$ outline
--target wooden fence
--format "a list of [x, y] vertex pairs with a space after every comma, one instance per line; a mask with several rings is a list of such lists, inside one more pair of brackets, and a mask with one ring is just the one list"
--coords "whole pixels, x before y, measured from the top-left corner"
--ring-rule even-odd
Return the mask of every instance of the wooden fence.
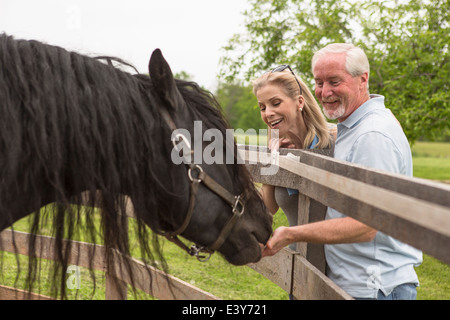
[[[125, 272], [129, 266], [132, 270], [134, 287], [161, 300], [217, 300], [220, 299], [211, 294], [193, 286], [186, 282], [165, 273], [136, 259], [122, 254], [114, 249], [111, 253], [113, 264], [111, 268], [107, 269], [105, 246], [76, 241], [71, 241], [71, 252], [68, 264], [87, 268], [91, 267], [95, 270], [105, 272], [105, 300], [127, 300], [128, 284], [132, 283], [129, 273]], [[29, 256], [28, 246], [31, 234], [22, 232], [5, 230], [0, 235], [0, 251], [4, 251]], [[35, 253], [37, 258], [51, 260], [55, 260], [54, 249], [55, 239], [47, 236], [36, 236]], [[14, 300], [23, 299], [31, 300], [52, 299], [49, 297], [4, 286], [0, 286], [0, 299]], [[127, 204], [126, 216], [134, 219], [133, 208], [130, 200]], [[70, 241], [65, 239], [65, 243]]]
[[[276, 157], [278, 164], [278, 172], [274, 175], [263, 174], [263, 169], [274, 165], [267, 160], [275, 158], [268, 154], [267, 147], [240, 146], [241, 157], [245, 159], [247, 167], [256, 182], [297, 189], [300, 193], [298, 204], [299, 225], [323, 219], [325, 208], [329, 206], [405, 243], [409, 244], [450, 265], [450, 185], [417, 178], [413, 178], [372, 169], [331, 158], [312, 151], [285, 149], [280, 149], [280, 156]], [[295, 253], [287, 249], [273, 257], [264, 259], [253, 267], [298, 299], [352, 299], [324, 275], [324, 266], [323, 249], [320, 245], [299, 244]], [[298, 160], [287, 156], [287, 152], [297, 156]]]
[[[255, 181], [299, 190], [299, 223], [301, 224], [323, 219], [326, 207], [330, 206], [366, 224], [399, 240], [409, 244], [450, 265], [450, 186], [440, 183], [383, 172], [336, 160], [310, 151], [281, 149], [277, 162], [277, 173], [273, 175], [262, 174], [263, 170], [275, 166], [266, 160], [272, 158], [265, 147], [247, 146], [239, 146], [239, 151]], [[324, 273], [325, 266], [322, 246], [308, 244], [298, 244], [295, 252], [286, 248], [273, 257], [265, 258], [258, 263], [248, 265], [298, 299], [352, 299], [349, 295], [327, 278]], [[95, 248], [94, 269], [106, 272], [106, 299], [126, 299], [127, 283], [131, 282], [127, 275], [116, 270], [124, 270], [124, 260], [131, 261], [136, 278], [135, 287], [160, 299], [209, 299], [214, 300], [218, 298], [170, 275], [166, 276], [160, 271], [144, 264], [138, 260], [115, 253], [115, 264], [113, 270], [106, 270], [105, 253], [102, 246], [79, 242], [74, 242], [74, 248], [70, 263], [88, 268], [87, 253]], [[12, 241], [13, 233], [7, 229], [1, 233], [1, 250], [27, 255], [29, 235], [21, 232], [14, 232], [15, 246]], [[44, 296], [0, 286], [0, 299], [44, 299]], [[37, 248], [41, 258], [52, 259], [54, 241], [51, 237], [37, 236]], [[288, 152], [298, 156], [299, 160], [285, 156]], [[152, 277], [152, 288], [150, 288], [149, 269]], [[127, 214], [132, 215], [131, 203]], [[173, 286], [170, 290], [167, 276]], [[120, 279], [118, 286], [116, 282], [114, 278]]]

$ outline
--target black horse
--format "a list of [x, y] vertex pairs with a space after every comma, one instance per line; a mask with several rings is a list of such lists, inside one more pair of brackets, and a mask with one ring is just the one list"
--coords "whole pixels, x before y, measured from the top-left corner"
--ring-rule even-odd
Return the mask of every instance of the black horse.
[[[227, 124], [214, 97], [194, 83], [174, 79], [170, 68], [158, 49], [153, 53], [149, 65], [150, 76], [128, 73], [108, 63], [36, 41], [17, 40], [2, 33], [0, 37], [0, 231], [10, 226], [16, 221], [32, 213], [31, 232], [36, 232], [44, 221], [51, 219], [53, 234], [57, 240], [56, 251], [60, 266], [54, 280], [64, 295], [64, 280], [70, 248], [63, 245], [62, 239], [81, 233], [90, 241], [98, 241], [99, 233], [93, 220], [94, 204], [101, 202], [101, 236], [106, 247], [117, 249], [124, 254], [131, 254], [123, 214], [127, 199], [131, 199], [136, 217], [142, 258], [150, 264], [155, 258], [162, 259], [157, 236], [147, 231], [147, 227], [174, 240], [179, 233], [205, 251], [217, 250], [232, 264], [241, 265], [261, 259], [260, 243], [266, 243], [271, 233], [271, 219], [243, 164], [202, 164], [198, 167], [174, 164], [170, 157], [175, 144], [171, 139], [174, 128], [183, 128], [194, 134], [194, 121], [201, 121], [203, 129], [216, 128], [226, 137]], [[30, 263], [28, 279], [31, 284], [35, 278], [36, 263]], [[195, 188], [188, 175], [188, 171], [194, 176]], [[38, 209], [52, 202], [46, 211]], [[33, 239], [30, 243], [31, 252], [35, 251]], [[224, 144], [224, 148], [233, 148], [237, 146]]]

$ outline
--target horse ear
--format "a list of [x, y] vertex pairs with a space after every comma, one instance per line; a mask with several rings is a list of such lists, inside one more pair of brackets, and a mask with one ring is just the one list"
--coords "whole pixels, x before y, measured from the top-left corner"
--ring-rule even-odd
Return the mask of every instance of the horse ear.
[[149, 64], [149, 72], [152, 83], [155, 90], [160, 98], [171, 107], [174, 108], [179, 104], [176, 102], [183, 98], [182, 97], [176, 86], [170, 66], [164, 58], [160, 49], [156, 49], [152, 54]]

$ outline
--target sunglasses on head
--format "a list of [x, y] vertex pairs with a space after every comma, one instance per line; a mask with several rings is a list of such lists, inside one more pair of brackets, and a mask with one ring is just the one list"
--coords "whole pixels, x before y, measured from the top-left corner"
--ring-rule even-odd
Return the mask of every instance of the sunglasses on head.
[[270, 71], [270, 73], [281, 72], [285, 71], [283, 70], [289, 69], [292, 74], [294, 77], [299, 87], [300, 91], [300, 95], [302, 95], [302, 89], [300, 84], [295, 74], [290, 66], [291, 65], [281, 65], [274, 68]]

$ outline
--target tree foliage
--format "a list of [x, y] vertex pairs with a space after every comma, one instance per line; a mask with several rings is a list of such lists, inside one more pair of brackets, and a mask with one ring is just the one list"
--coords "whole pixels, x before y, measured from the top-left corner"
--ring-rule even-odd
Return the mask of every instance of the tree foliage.
[[303, 79], [313, 87], [311, 68], [311, 59], [314, 52], [329, 43], [338, 42], [353, 43], [363, 48], [368, 55], [371, 65], [370, 92], [385, 95], [387, 107], [391, 109], [400, 121], [411, 143], [420, 138], [435, 140], [449, 132], [449, 106], [449, 13], [449, 0], [388, 0], [384, 1], [352, 0], [249, 0], [251, 8], [245, 12], [246, 33], [234, 35], [225, 48], [225, 53], [221, 61], [220, 75], [223, 80], [232, 83], [238, 81], [249, 81], [275, 65], [289, 63]]
[[242, 129], [245, 131], [249, 129], [265, 129], [266, 127], [260, 116], [260, 110], [258, 106], [257, 101], [252, 91], [252, 87], [239, 84], [230, 84], [223, 83], [219, 87], [216, 93], [217, 98], [231, 127], [235, 129]]

